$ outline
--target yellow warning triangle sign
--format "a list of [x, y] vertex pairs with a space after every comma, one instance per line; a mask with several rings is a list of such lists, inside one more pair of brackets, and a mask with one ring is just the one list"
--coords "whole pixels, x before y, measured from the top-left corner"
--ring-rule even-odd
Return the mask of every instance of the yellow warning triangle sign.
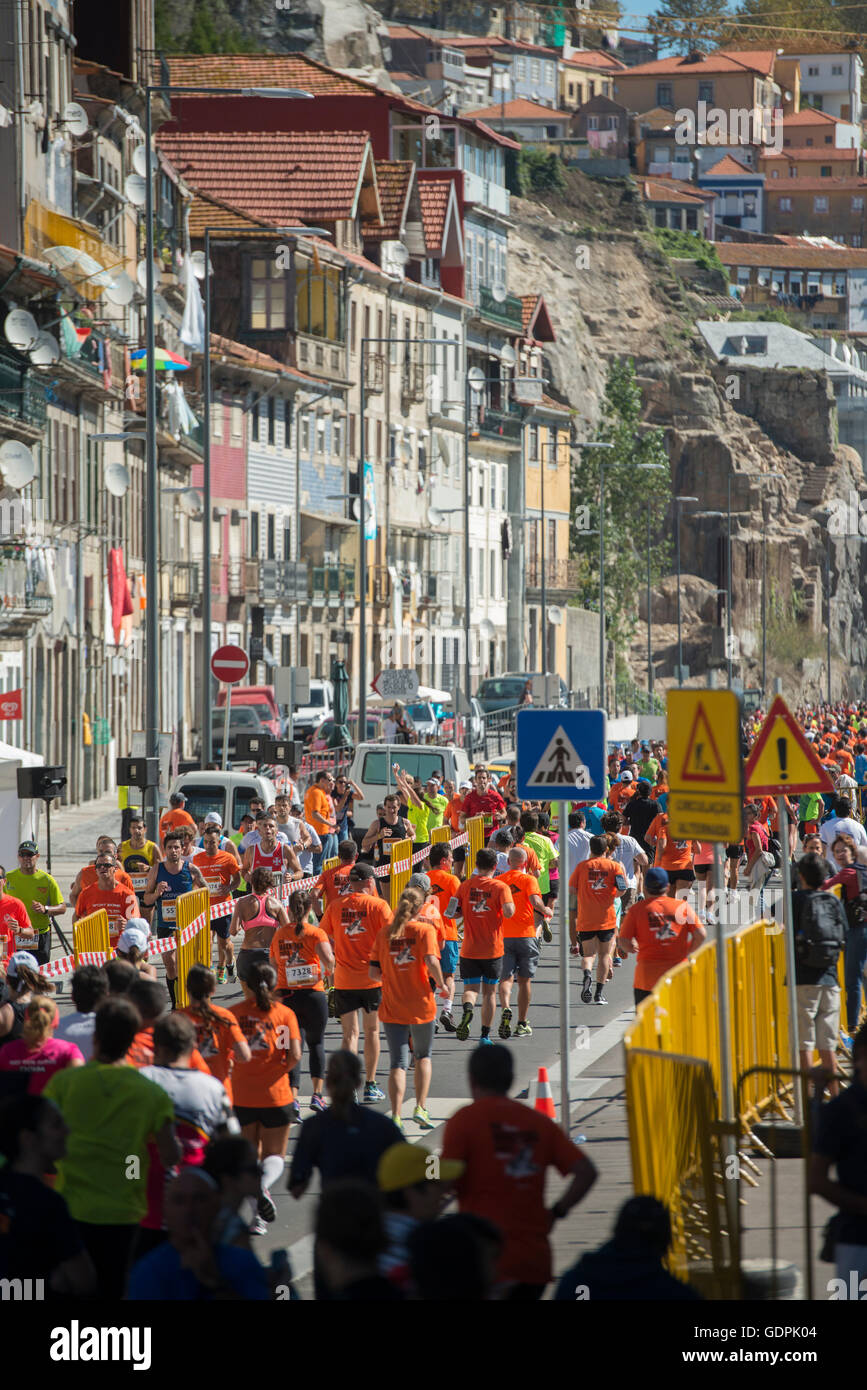
[[711, 785], [725, 783], [727, 779], [717, 745], [702, 702], [697, 706], [680, 775], [682, 781]]
[[833, 783], [782, 697], [777, 695], [774, 700], [747, 761], [745, 772], [745, 788], [748, 795], [776, 795], [792, 793], [825, 792], [833, 790]]

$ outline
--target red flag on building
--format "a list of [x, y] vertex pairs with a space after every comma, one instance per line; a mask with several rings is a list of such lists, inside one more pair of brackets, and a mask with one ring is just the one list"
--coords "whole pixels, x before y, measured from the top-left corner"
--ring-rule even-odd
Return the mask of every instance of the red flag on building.
[[0, 719], [7, 720], [17, 720], [23, 718], [23, 688], [0, 694]]

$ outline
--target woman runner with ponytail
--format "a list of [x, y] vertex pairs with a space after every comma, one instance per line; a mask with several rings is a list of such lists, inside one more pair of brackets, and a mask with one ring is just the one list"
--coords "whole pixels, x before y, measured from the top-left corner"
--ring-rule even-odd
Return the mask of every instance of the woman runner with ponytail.
[[[327, 933], [310, 921], [312, 894], [297, 890], [291, 895], [288, 905], [289, 926], [280, 926], [272, 939], [270, 950], [271, 960], [277, 972], [277, 985], [279, 998], [296, 1016], [308, 1047], [310, 1072], [313, 1088], [311, 1109], [318, 1112], [326, 1108], [322, 1094], [325, 1074], [325, 1055], [323, 1039], [328, 1019], [328, 998], [323, 980], [333, 972], [334, 957]], [[301, 1121], [300, 1105], [297, 1098], [301, 1080], [300, 1060], [291, 1075], [293, 1119]]]
[[426, 1108], [432, 1070], [430, 1057], [436, 1012], [434, 985], [443, 993], [445, 988], [439, 960], [437, 931], [433, 924], [417, 917], [425, 899], [420, 889], [406, 888], [402, 894], [391, 922], [380, 929], [373, 946], [369, 964], [371, 978], [382, 985], [381, 1020], [384, 1024], [391, 1060], [388, 1086], [393, 1122], [402, 1130], [401, 1108], [405, 1093], [411, 1034], [413, 1047], [416, 1102], [413, 1119], [424, 1130], [434, 1129]]
[[237, 1020], [251, 1051], [250, 1061], [237, 1064], [233, 1074], [234, 1108], [243, 1136], [254, 1144], [262, 1167], [262, 1188], [258, 1208], [260, 1223], [254, 1229], [254, 1235], [263, 1233], [262, 1221], [272, 1222], [276, 1216], [276, 1209], [269, 1189], [281, 1174], [292, 1117], [289, 1075], [301, 1057], [300, 1033], [294, 1013], [276, 1000], [277, 974], [271, 963], [258, 961], [250, 965], [242, 981], [244, 1000], [229, 1010]]
[[213, 970], [201, 964], [195, 964], [188, 972], [186, 983], [190, 1004], [182, 1011], [195, 1026], [197, 1038], [196, 1045], [211, 1075], [223, 1083], [230, 1101], [233, 1101], [232, 1078], [233, 1063], [245, 1063], [251, 1061], [251, 1052], [236, 1018], [230, 1011], [211, 1003], [217, 984], [217, 977]]

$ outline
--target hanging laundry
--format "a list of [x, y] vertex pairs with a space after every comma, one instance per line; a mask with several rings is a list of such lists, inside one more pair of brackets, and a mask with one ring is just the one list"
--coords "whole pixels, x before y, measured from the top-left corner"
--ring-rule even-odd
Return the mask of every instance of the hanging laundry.
[[120, 641], [124, 618], [131, 618], [133, 607], [128, 581], [125, 570], [123, 551], [119, 548], [114, 548], [109, 551], [108, 562], [108, 584], [111, 614], [111, 629], [115, 645], [120, 645]]
[[184, 258], [181, 279], [184, 286], [186, 297], [179, 337], [193, 351], [202, 351], [204, 346], [204, 309], [199, 284], [194, 272], [190, 254], [186, 254]]

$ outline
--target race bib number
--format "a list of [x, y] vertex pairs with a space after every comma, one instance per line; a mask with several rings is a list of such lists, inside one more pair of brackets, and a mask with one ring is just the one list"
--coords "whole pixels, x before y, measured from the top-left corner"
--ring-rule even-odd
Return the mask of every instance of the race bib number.
[[143, 892], [146, 887], [148, 879], [148, 874], [139, 875], [134, 874], [130, 875], [133, 889], [137, 894]]
[[224, 887], [222, 880], [219, 878], [210, 878], [206, 877], [205, 881], [211, 897], [216, 897], [222, 894]]
[[167, 901], [164, 897], [161, 901], [161, 913], [163, 922], [175, 922], [177, 917], [177, 904], [175, 899]]
[[15, 936], [15, 950], [33, 951], [38, 945], [38, 938], [35, 936]]
[[483, 817], [483, 825], [485, 829], [493, 827], [493, 815], [491, 814], [485, 813]]
[[113, 947], [115, 945], [125, 925], [125, 920], [117, 918], [109, 918], [109, 931], [110, 943]]
[[315, 982], [318, 977], [318, 968], [314, 965], [301, 965], [286, 968], [286, 974], [287, 984], [298, 984], [302, 983]]

